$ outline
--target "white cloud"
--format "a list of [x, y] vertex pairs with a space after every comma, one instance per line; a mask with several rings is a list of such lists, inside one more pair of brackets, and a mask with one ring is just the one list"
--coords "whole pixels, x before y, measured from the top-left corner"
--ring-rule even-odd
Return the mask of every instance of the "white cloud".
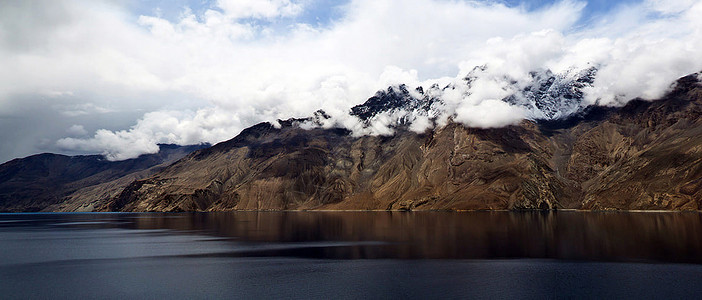
[[702, 47], [702, 21], [699, 17], [702, 13], [702, 1], [697, 1], [693, 6], [674, 17], [668, 17], [661, 19], [649, 21], [623, 36], [608, 40], [603, 45], [607, 50], [607, 55], [601, 60], [602, 66], [596, 79], [595, 86], [587, 94], [590, 103], [598, 103], [604, 105], [622, 105], [632, 98], [639, 97], [646, 99], [655, 99], [660, 97], [667, 91], [674, 80], [685, 75], [697, 72], [702, 68], [702, 57], [696, 54]]
[[[486, 71], [498, 79], [503, 76], [520, 81], [528, 79], [527, 72], [546, 67], [556, 72], [562, 72], [571, 68], [581, 69], [596, 65], [599, 69], [593, 88], [586, 88], [586, 104], [612, 105], [616, 106], [624, 104], [633, 98], [656, 99], [662, 96], [670, 87], [673, 81], [682, 76], [699, 71], [702, 67], [702, 57], [695, 54], [698, 49], [702, 49], [702, 20], [698, 17], [702, 11], [702, 2], [683, 1], [666, 3], [682, 9], [676, 11], [677, 15], [651, 19], [645, 17], [662, 9], [662, 2], [655, 6], [650, 1], [635, 7], [627, 6], [612, 14], [614, 18], [594, 22], [598, 26], [564, 36], [561, 32], [550, 30], [515, 36], [508, 40], [499, 38], [488, 40], [485, 47], [471, 53], [471, 59], [462, 63], [461, 73], [468, 73], [475, 65], [484, 64], [490, 66]], [[616, 32], [614, 36], [605, 32], [610, 26], [618, 29], [627, 28], [625, 33]], [[630, 17], [631, 10], [638, 13], [636, 17]], [[499, 92], [500, 88], [494, 86], [493, 90]]]
[[646, 0], [645, 3], [646, 6], [653, 11], [658, 12], [664, 14], [674, 14], [682, 12], [688, 9], [695, 4], [696, 0]]
[[[156, 143], [214, 143], [233, 137], [244, 128], [259, 122], [306, 116], [321, 108], [333, 117], [324, 126], [344, 126], [360, 133], [392, 134], [391, 125], [400, 115], [380, 116], [369, 130], [348, 114], [348, 109], [390, 84], [424, 85], [437, 81], [444, 85], [458, 80], [476, 65], [491, 66], [470, 91], [460, 87], [442, 93], [449, 113], [440, 116], [439, 124], [455, 113], [455, 119], [470, 126], [493, 127], [516, 123], [530, 113], [496, 101], [512, 92], [501, 80], [505, 77], [525, 81], [529, 71], [540, 68], [559, 70], [596, 64], [603, 66], [594, 88], [588, 91], [588, 102], [615, 105], [634, 97], [654, 98], [662, 94], [675, 78], [702, 69], [702, 60], [694, 52], [701, 48], [700, 1], [648, 1], [627, 6], [593, 21], [587, 28], [577, 25], [585, 1], [562, 1], [535, 11], [489, 2], [432, 0], [390, 1], [354, 0], [342, 7], [344, 16], [324, 27], [292, 22], [313, 2], [288, 0], [218, 1], [199, 15], [187, 9], [176, 22], [156, 16], [132, 16], [113, 1], [62, 0], [22, 5], [11, 2], [0, 2], [0, 104], [18, 101], [16, 95], [44, 94], [56, 98], [65, 118], [101, 113], [96, 108], [138, 112], [144, 116], [129, 130], [99, 130], [91, 139], [65, 138], [56, 144], [63, 149], [106, 153], [111, 159], [121, 159], [157, 150]], [[420, 131], [432, 125], [427, 118], [414, 117], [411, 130]], [[92, 107], [83, 107], [86, 95], [108, 95], [88, 102]], [[43, 16], [29, 23], [18, 16], [28, 14]], [[283, 19], [290, 21], [289, 27], [273, 26]], [[51, 94], [55, 91], [71, 91], [71, 94]]]
[[77, 137], [81, 137], [87, 135], [88, 132], [85, 130], [84, 126], [80, 125], [74, 124], [66, 130], [69, 136]]
[[57, 106], [59, 113], [63, 115], [68, 117], [72, 117], [84, 115], [97, 114], [103, 114], [113, 112], [113, 110], [108, 108], [99, 106], [93, 103], [83, 103], [79, 104], [72, 104], [65, 106]]
[[489, 128], [497, 128], [515, 124], [526, 118], [526, 112], [521, 108], [513, 106], [499, 100], [487, 99], [475, 105], [459, 107], [457, 110], [457, 114], [456, 121], [463, 123], [470, 127]]
[[194, 112], [168, 111], [149, 112], [129, 130], [111, 131], [102, 129], [97, 131], [93, 137], [88, 139], [68, 137], [56, 141], [59, 148], [101, 153], [111, 160], [121, 160], [135, 157], [141, 154], [157, 152], [159, 148], [157, 144], [178, 144], [183, 145], [196, 144], [204, 142], [218, 142], [231, 137], [234, 132], [238, 132], [243, 126], [241, 120], [226, 112], [222, 112], [215, 108], [203, 109]]

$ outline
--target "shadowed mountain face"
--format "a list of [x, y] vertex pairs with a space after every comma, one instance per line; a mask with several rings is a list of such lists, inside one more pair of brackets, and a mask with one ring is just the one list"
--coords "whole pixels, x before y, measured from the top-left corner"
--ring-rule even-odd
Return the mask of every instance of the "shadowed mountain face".
[[[302, 129], [298, 125], [302, 120], [281, 121], [279, 129], [265, 122], [249, 128], [233, 139], [192, 153], [169, 165], [138, 172], [129, 161], [110, 163], [110, 167], [101, 167], [98, 157], [63, 157], [40, 155], [10, 162], [1, 167], [2, 205], [6, 210], [113, 211], [200, 211], [309, 209], [340, 210], [344, 209], [403, 210], [443, 209], [458, 210], [487, 209], [643, 209], [700, 210], [702, 205], [702, 89], [696, 74], [680, 79], [671, 93], [659, 100], [651, 102], [635, 100], [620, 108], [588, 107], [566, 119], [560, 118], [524, 121], [520, 125], [497, 129], [476, 129], [453, 123], [419, 134], [404, 129], [406, 124], [399, 122], [396, 135], [355, 137], [343, 129]], [[580, 105], [580, 88], [589, 83], [592, 73], [571, 75], [577, 81], [567, 81], [550, 73], [538, 78], [538, 90], [525, 89], [523, 98], [504, 101], [532, 101], [543, 104], [563, 98], [569, 108]], [[401, 86], [378, 94], [351, 112], [360, 117], [370, 118], [381, 111], [410, 107], [414, 110], [423, 110], [437, 102], [420, 101], [407, 89]], [[63, 188], [46, 193], [47, 183]]]
[[0, 165], [0, 211], [39, 211], [51, 206], [61, 204], [79, 190], [102, 185], [103, 191], [107, 190], [105, 184], [129, 175], [129, 182], [140, 176], [148, 175], [164, 167], [164, 163], [176, 161], [191, 152], [206, 146], [190, 146], [160, 145], [160, 152], [156, 154], [144, 155], [134, 159], [114, 162], [106, 160], [101, 155], [77, 156], [69, 156], [46, 153], [13, 160]]

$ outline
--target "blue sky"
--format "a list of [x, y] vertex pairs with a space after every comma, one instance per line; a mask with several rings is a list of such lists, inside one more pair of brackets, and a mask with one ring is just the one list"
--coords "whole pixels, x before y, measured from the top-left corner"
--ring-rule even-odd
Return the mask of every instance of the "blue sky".
[[[218, 9], [216, 6], [216, 1], [210, 0], [144, 0], [142, 1], [134, 1], [129, 3], [130, 9], [135, 15], [152, 15], [158, 12], [165, 18], [174, 21], [179, 18], [186, 7], [192, 10], [197, 14], [201, 14], [208, 9]], [[284, 21], [305, 22], [303, 23], [326, 25], [331, 21], [339, 18], [343, 16], [343, 11], [337, 8], [349, 2], [347, 0], [314, 0], [307, 3], [304, 13]]]
[[[171, 20], [176, 20], [182, 13], [184, 8], [187, 7], [197, 13], [201, 13], [208, 9], [216, 8], [216, 0], [137, 0], [129, 2], [130, 10], [136, 15], [153, 15], [158, 11], [165, 18]], [[294, 18], [297, 22], [303, 22], [311, 24], [328, 24], [329, 21], [343, 16], [343, 11], [339, 10], [338, 7], [348, 3], [350, 0], [309, 0], [304, 13]], [[603, 14], [621, 5], [638, 3], [642, 0], [589, 0], [583, 10], [582, 21], [589, 20], [598, 15]], [[557, 0], [502, 0], [500, 1], [482, 1], [485, 2], [502, 3], [510, 7], [518, 7], [522, 6], [529, 10], [533, 10], [541, 8], [548, 5], [553, 5]]]
[[[130, 10], [136, 15], [152, 15], [159, 13], [165, 18], [173, 21], [178, 19], [181, 15], [185, 7], [192, 9], [197, 15], [208, 9], [216, 9], [216, 1], [212, 0], [141, 0], [139, 1], [129, 1]], [[343, 11], [338, 8], [349, 2], [349, 0], [310, 0], [306, 2], [305, 11], [301, 14], [290, 19], [280, 21], [287, 22], [301, 22], [316, 25], [324, 26], [344, 15]], [[622, 5], [640, 3], [642, 0], [589, 0], [583, 10], [580, 24], [585, 24], [597, 16], [604, 14]], [[552, 0], [502, 0], [500, 1], [481, 1], [483, 2], [502, 3], [510, 7], [523, 7], [528, 10], [536, 10], [560, 1]]]
[[[610, 10], [620, 5], [641, 2], [636, 0], [592, 0], [586, 1], [587, 5], [583, 12], [583, 16], [585, 20], [595, 15], [605, 13]], [[530, 9], [537, 9], [546, 5], [550, 5], [557, 1], [549, 0], [532, 0], [528, 1], [510, 0], [505, 0], [502, 2], [510, 6], [516, 6], [523, 5]]]

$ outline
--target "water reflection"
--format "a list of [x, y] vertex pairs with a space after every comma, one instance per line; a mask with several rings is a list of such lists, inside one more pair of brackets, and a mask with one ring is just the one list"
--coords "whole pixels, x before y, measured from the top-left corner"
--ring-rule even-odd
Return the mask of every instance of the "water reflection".
[[26, 222], [61, 227], [142, 229], [165, 229], [171, 232], [205, 234], [248, 246], [236, 248], [230, 251], [192, 255], [229, 256], [283, 256], [346, 259], [376, 259], [380, 258], [425, 259], [551, 258], [572, 260], [702, 262], [702, 215], [698, 213], [632, 213], [610, 212], [478, 212], [460, 213], [438, 212], [243, 212], [221, 213], [147, 214], [99, 214], [35, 215], [24, 223], [17, 220], [17, 215], [0, 215], [0, 227], [15, 226], [28, 226]]

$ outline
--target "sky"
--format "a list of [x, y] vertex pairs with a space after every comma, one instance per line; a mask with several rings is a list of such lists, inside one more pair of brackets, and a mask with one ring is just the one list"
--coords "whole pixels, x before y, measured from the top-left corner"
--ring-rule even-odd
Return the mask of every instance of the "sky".
[[[489, 65], [489, 74], [468, 96], [455, 96], [450, 111], [455, 120], [470, 126], [499, 128], [529, 117], [524, 112], [497, 101], [507, 91], [495, 78], [527, 79], [528, 72], [541, 69], [564, 71], [596, 65], [600, 68], [594, 86], [585, 93], [590, 105], [622, 105], [632, 98], [654, 99], [661, 96], [678, 77], [702, 70], [702, 1], [690, 0], [557, 1], [369, 0], [90, 0], [6, 0], [0, 2], [0, 162], [42, 152], [72, 154], [102, 154], [114, 161], [157, 151], [159, 143], [191, 144], [220, 142], [236, 136], [242, 129], [260, 122], [307, 116], [323, 108], [334, 120], [328, 126], [343, 126], [362, 134], [392, 134], [382, 123], [378, 130], [361, 130], [358, 121], [348, 115], [349, 108], [363, 102], [377, 91], [402, 82], [415, 87], [457, 81], [476, 66]], [[435, 125], [417, 121], [419, 130]]]

